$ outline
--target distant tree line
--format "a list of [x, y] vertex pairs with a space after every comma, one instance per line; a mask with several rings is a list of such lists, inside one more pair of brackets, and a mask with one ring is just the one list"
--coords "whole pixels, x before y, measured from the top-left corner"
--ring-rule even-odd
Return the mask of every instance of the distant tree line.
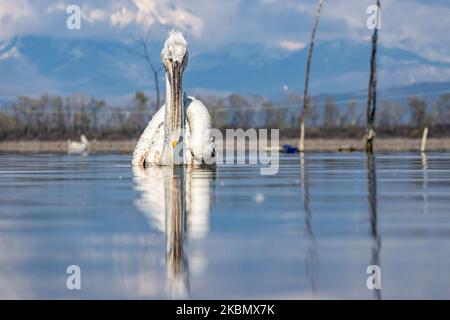
[[[105, 139], [120, 139], [137, 138], [142, 131], [157, 108], [155, 104], [142, 92], [137, 92], [127, 106], [119, 107], [108, 106], [105, 101], [79, 94], [64, 98], [45, 94], [38, 98], [21, 97], [8, 109], [0, 109], [0, 139], [40, 139], [51, 140], [77, 138], [84, 133], [88, 138]], [[200, 98], [207, 105], [213, 119], [214, 127], [223, 130], [227, 128], [279, 128], [282, 137], [298, 137], [301, 113], [298, 107], [302, 97], [292, 94], [286, 95], [276, 103], [260, 96], [246, 97], [236, 94], [225, 97], [206, 96]], [[419, 137], [425, 125], [429, 127], [431, 136], [442, 136], [450, 134], [450, 93], [439, 96], [431, 102], [419, 97], [412, 97], [401, 103], [393, 100], [381, 100], [376, 122], [377, 136]], [[326, 137], [361, 137], [365, 129], [365, 101], [358, 100], [342, 103], [330, 97], [320, 101], [314, 97], [310, 97], [306, 120], [308, 128], [307, 136], [311, 138]]]

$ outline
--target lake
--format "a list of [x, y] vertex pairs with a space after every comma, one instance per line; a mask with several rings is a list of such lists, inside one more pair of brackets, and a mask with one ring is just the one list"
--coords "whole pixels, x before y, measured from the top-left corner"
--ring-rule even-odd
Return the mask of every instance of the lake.
[[[450, 155], [445, 153], [379, 153], [372, 158], [360, 153], [309, 153], [301, 159], [299, 155], [281, 155], [278, 175], [262, 176], [258, 165], [222, 165], [213, 170], [203, 168], [171, 169], [165, 168], [131, 169], [129, 155], [68, 156], [64, 155], [0, 155], [0, 298], [57, 298], [72, 299], [125, 298], [150, 299], [154, 298], [229, 299], [335, 299], [450, 298]], [[371, 265], [379, 266], [381, 290], [369, 290], [366, 283], [369, 276], [366, 269]], [[68, 290], [68, 266], [78, 266], [81, 289]]]

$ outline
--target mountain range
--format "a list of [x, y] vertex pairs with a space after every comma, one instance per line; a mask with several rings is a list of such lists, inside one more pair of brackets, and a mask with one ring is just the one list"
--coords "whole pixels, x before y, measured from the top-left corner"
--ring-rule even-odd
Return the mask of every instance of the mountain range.
[[[10, 101], [21, 95], [37, 96], [43, 93], [66, 95], [81, 92], [118, 103], [129, 97], [136, 91], [145, 91], [152, 96], [153, 92], [152, 77], [147, 65], [136, 53], [140, 49], [130, 41], [83, 39], [71, 39], [40, 36], [24, 36], [12, 38], [8, 41], [0, 42], [0, 101]], [[244, 43], [234, 44], [202, 51], [194, 46], [190, 48], [189, 66], [185, 73], [184, 87], [189, 93], [226, 95], [232, 92], [247, 95], [261, 95], [276, 99], [287, 92], [300, 93], [303, 87], [307, 47], [296, 51], [288, 51], [275, 46]], [[367, 86], [369, 67], [370, 43], [347, 40], [335, 40], [316, 43], [311, 73], [311, 95], [326, 94], [340, 95], [351, 92], [356, 94], [364, 92]], [[379, 46], [379, 83], [380, 92], [390, 92], [390, 94], [411, 94], [444, 90], [450, 91], [450, 64], [426, 59], [406, 50], [389, 48]], [[160, 65], [160, 43], [152, 43], [149, 47], [155, 64]]]

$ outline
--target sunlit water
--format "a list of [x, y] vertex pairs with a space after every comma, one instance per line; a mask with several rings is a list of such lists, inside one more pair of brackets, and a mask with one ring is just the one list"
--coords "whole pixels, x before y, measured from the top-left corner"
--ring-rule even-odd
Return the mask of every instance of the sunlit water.
[[[58, 155], [0, 155], [0, 298], [299, 298], [361, 298], [365, 299], [414, 298], [450, 298], [450, 155], [441, 153], [417, 154], [378, 154], [371, 160], [363, 154], [312, 153], [302, 159], [298, 156], [282, 156], [278, 175], [261, 177], [259, 166], [219, 166], [216, 171], [202, 169], [173, 171], [159, 168], [132, 171], [128, 156], [116, 155], [68, 156]], [[81, 267], [81, 290], [66, 289], [66, 269], [70, 264]], [[379, 265], [381, 269], [381, 290], [369, 290], [366, 285], [368, 265]]]

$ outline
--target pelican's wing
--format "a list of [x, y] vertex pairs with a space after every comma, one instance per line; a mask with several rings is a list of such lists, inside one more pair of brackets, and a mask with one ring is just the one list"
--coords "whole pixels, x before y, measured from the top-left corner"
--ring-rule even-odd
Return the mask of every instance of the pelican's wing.
[[187, 129], [187, 157], [188, 163], [201, 164], [203, 163], [212, 164], [216, 154], [215, 147], [215, 139], [212, 134], [211, 125], [211, 117], [205, 105], [198, 99], [188, 96], [185, 100], [184, 104], [186, 109]]
[[154, 115], [150, 121], [142, 134], [139, 139], [135, 148], [132, 159], [132, 166], [143, 166], [145, 162], [145, 164], [157, 164], [159, 160], [162, 151], [164, 136], [164, 104]]

